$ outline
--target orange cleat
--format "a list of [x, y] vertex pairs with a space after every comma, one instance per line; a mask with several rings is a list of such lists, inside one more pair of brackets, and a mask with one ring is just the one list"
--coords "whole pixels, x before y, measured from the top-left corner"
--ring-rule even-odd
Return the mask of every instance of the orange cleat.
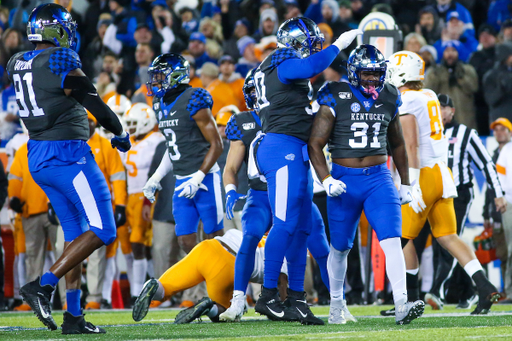
[[86, 306], [85, 307], [86, 310], [96, 310], [100, 309], [101, 306], [99, 302], [88, 302]]
[[186, 300], [182, 301], [179, 307], [182, 308], [189, 308], [193, 306], [194, 306], [194, 302], [193, 302], [189, 300]]

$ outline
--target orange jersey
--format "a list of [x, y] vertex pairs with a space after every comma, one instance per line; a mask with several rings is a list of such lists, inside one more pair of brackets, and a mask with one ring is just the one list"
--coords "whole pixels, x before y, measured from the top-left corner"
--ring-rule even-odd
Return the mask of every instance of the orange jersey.
[[10, 169], [9, 178], [8, 193], [9, 197], [17, 197], [24, 203], [22, 217], [28, 217], [37, 214], [47, 212], [48, 208], [48, 198], [44, 192], [31, 176], [28, 164], [28, 154], [27, 143], [24, 143], [17, 151]]
[[211, 95], [213, 99], [212, 113], [215, 118], [220, 109], [226, 106], [230, 105], [234, 105], [239, 106], [238, 100], [231, 88], [228, 84], [223, 82], [216, 78], [206, 89]]
[[240, 78], [230, 83], [226, 83], [229, 85], [238, 101], [237, 105], [239, 109], [242, 112], [250, 110], [246, 107], [245, 100], [243, 92], [244, 78]]

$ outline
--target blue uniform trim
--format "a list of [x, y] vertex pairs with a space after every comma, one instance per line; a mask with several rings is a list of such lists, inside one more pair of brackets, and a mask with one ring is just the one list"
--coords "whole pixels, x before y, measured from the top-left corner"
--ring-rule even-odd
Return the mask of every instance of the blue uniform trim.
[[[183, 92], [171, 103], [167, 105], [164, 103], [163, 98], [163, 96], [160, 100], [160, 103], [161, 107], [164, 117], [167, 117], [169, 113], [174, 105], [178, 100], [185, 92]], [[157, 119], [158, 121], [160, 120], [159, 115], [157, 115]]]
[[76, 52], [68, 48], [60, 48], [55, 51], [49, 58], [49, 67], [52, 72], [53, 73], [60, 76], [65, 76], [69, 72], [73, 70], [81, 68], [82, 64], [78, 55]]
[[317, 97], [317, 103], [320, 105], [325, 105], [331, 107], [333, 110], [336, 106], [336, 101], [330, 90], [329, 83], [326, 83], [319, 91]]
[[243, 132], [239, 129], [237, 123], [236, 125], [236, 120], [235, 115], [232, 115], [229, 120], [226, 126], [225, 132], [227, 139], [232, 141], [235, 140], [242, 140], [243, 136]]
[[255, 111], [251, 111], [251, 113], [257, 124], [261, 127], [262, 125], [261, 120], [259, 116]]
[[207, 90], [199, 88], [196, 88], [191, 96], [191, 97], [187, 106], [187, 110], [189, 111], [191, 119], [193, 115], [195, 115], [199, 110], [204, 109], [211, 109], [213, 105], [213, 100], [211, 96]]
[[398, 95], [396, 102], [396, 109], [393, 117], [392, 120], [394, 119], [399, 111], [399, 108], [403, 103], [401, 99], [401, 94], [397, 89]]
[[23, 54], [23, 58], [27, 61], [31, 60], [32, 59], [45, 50], [46, 49], [43, 49], [39, 50], [35, 50], [27, 52]]
[[366, 111], [369, 111], [373, 105], [375, 101], [372, 96], [368, 97], [367, 97], [357, 88], [349, 84], [350, 88], [351, 88], [352, 92], [363, 106], [365, 107]]

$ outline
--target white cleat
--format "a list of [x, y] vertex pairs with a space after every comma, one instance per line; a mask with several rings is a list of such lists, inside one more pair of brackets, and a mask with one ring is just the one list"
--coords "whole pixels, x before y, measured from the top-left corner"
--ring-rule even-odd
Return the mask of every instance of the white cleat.
[[231, 301], [231, 305], [226, 311], [219, 315], [220, 321], [233, 322], [240, 322], [241, 318], [246, 311], [247, 313], [247, 303], [245, 295], [237, 295], [235, 293]]
[[357, 319], [352, 315], [348, 309], [346, 302], [346, 300], [342, 300], [342, 307], [343, 315], [346, 321], [355, 322], [357, 322]]
[[425, 302], [418, 300], [414, 302], [408, 302], [402, 305], [396, 306], [395, 313], [396, 324], [399, 325], [409, 324], [413, 320], [419, 318], [423, 314], [425, 306]]
[[330, 307], [328, 322], [330, 324], [346, 324], [347, 320], [345, 319], [343, 305], [344, 307], [344, 304], [343, 300], [331, 300]]

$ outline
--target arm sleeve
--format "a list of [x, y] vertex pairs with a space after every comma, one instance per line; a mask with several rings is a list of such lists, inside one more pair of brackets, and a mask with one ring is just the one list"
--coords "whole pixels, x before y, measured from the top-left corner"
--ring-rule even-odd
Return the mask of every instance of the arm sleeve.
[[327, 48], [307, 58], [301, 59], [295, 58], [291, 58], [284, 61], [277, 67], [278, 75], [279, 79], [284, 83], [287, 84], [295, 80], [302, 79], [308, 79], [324, 71], [334, 60], [339, 53], [338, 47], [332, 45]]
[[164, 154], [160, 163], [158, 167], [155, 171], [153, 175], [154, 176], [156, 176], [159, 180], [159, 181], [165, 177], [169, 172], [173, 170], [173, 166], [168, 153], [164, 151]]
[[236, 123], [235, 115], [232, 115], [229, 120], [226, 126], [225, 133], [228, 140], [233, 141], [237, 140], [241, 140], [243, 136], [243, 134], [238, 127]]
[[496, 168], [491, 158], [486, 149], [483, 145], [480, 139], [475, 130], [471, 130], [470, 135], [469, 142], [467, 148], [468, 152], [470, 155], [477, 168], [484, 172], [488, 183], [490, 187], [494, 192], [497, 198], [502, 197], [503, 195], [503, 191], [500, 184], [497, 173]]
[[204, 89], [200, 88], [196, 88], [193, 93], [187, 106], [187, 110], [189, 111], [191, 119], [199, 110], [204, 109], [211, 109], [213, 105], [213, 101], [212, 97], [208, 91]]

